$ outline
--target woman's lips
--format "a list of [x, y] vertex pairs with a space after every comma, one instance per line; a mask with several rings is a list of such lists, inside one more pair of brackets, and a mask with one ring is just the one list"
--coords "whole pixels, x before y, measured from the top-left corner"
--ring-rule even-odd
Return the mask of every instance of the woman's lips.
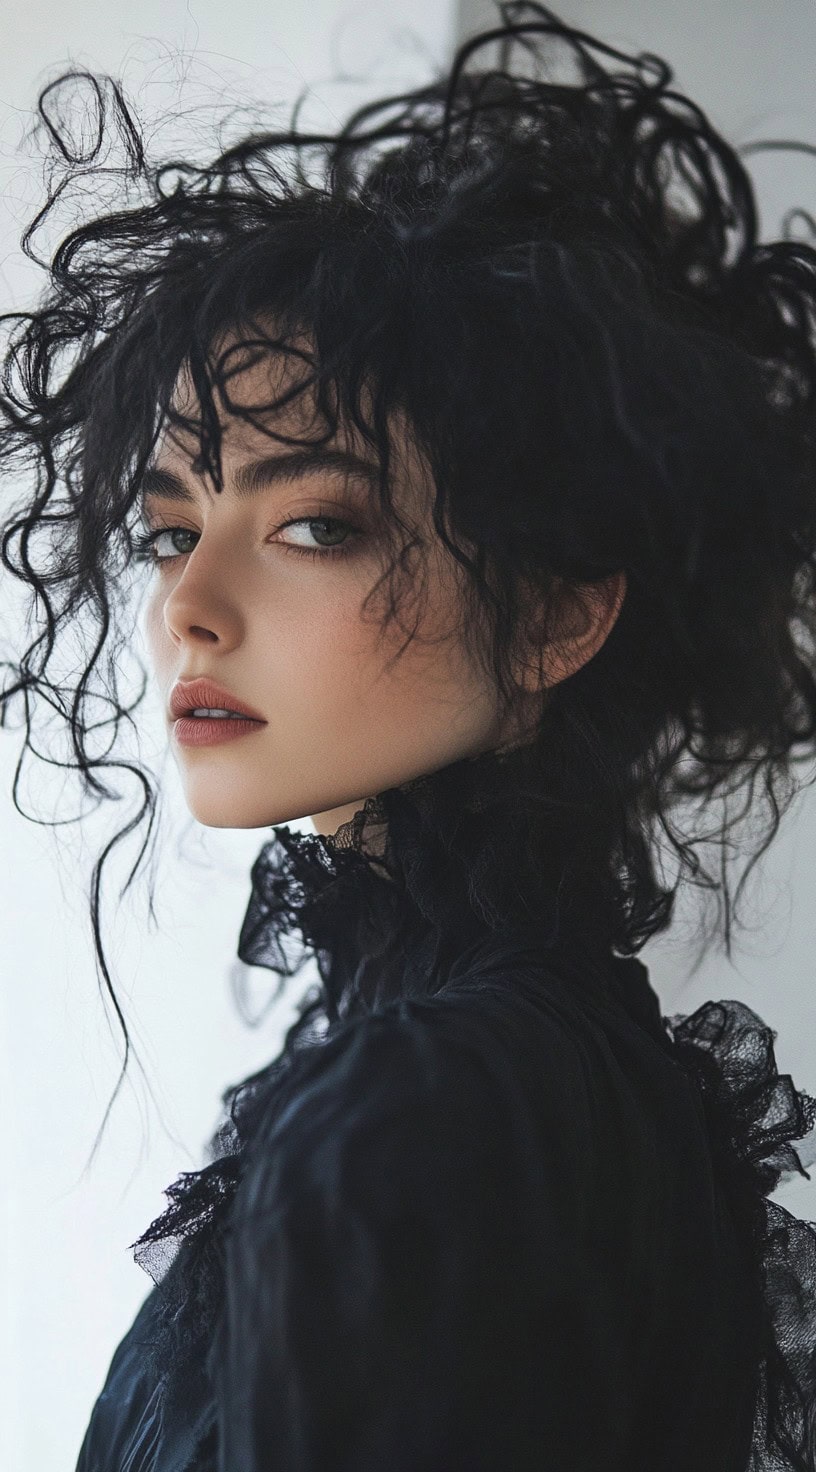
[[185, 746], [209, 746], [250, 734], [262, 728], [267, 723], [245, 717], [200, 717], [182, 716], [173, 721], [172, 733], [178, 743]]
[[170, 695], [168, 714], [171, 719], [195, 716], [198, 711], [219, 711], [225, 709], [265, 724], [265, 719], [250, 706], [208, 676], [200, 676], [193, 679], [178, 679], [174, 685]]

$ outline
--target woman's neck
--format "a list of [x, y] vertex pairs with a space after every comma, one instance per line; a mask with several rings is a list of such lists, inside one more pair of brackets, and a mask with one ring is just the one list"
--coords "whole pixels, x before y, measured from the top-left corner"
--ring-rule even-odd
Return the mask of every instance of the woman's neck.
[[339, 827], [343, 824], [350, 821], [356, 812], [362, 808], [365, 798], [312, 815], [311, 820], [314, 826], [315, 831], [325, 836], [334, 835]]

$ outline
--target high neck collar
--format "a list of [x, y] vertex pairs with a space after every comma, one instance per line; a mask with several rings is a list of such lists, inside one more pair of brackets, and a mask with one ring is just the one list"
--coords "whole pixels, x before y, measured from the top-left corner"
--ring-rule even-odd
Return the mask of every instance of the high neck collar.
[[580, 876], [546, 866], [546, 845], [534, 844], [535, 825], [526, 796], [527, 747], [500, 748], [458, 761], [367, 798], [359, 811], [333, 834], [302, 833], [277, 824], [252, 867], [252, 893], [239, 938], [238, 955], [245, 964], [268, 967], [283, 977], [293, 976], [312, 954], [316, 958], [330, 1021], [405, 995], [429, 995], [439, 990], [475, 950], [492, 941], [547, 952], [551, 958], [566, 949], [598, 964], [610, 959], [610, 944], [576, 882]]

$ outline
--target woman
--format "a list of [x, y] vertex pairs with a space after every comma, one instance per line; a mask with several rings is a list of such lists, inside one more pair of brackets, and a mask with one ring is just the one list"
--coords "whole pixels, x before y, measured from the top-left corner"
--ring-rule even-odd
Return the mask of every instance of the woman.
[[[734, 1000], [664, 1019], [637, 950], [670, 922], [675, 892], [656, 877], [660, 831], [687, 871], [700, 872], [695, 842], [672, 816], [682, 798], [723, 799], [721, 888], [731, 926], [725, 847], [737, 820], [727, 800], [765, 782], [772, 836], [792, 795], [792, 747], [814, 741], [814, 429], [816, 250], [802, 243], [758, 244], [752, 187], [738, 159], [653, 55], [631, 59], [569, 28], [539, 4], [501, 4], [498, 29], [469, 41], [432, 86], [361, 109], [335, 138], [255, 133], [204, 166], [150, 167], [119, 88], [111, 89], [126, 184], [149, 194], [78, 226], [55, 253], [44, 300], [8, 323], [1, 450], [6, 467], [36, 466], [37, 490], [6, 528], [3, 561], [43, 598], [50, 621], [5, 692], [55, 692], [50, 660], [83, 608], [100, 630], [66, 715], [86, 788], [106, 797], [88, 702], [104, 649], [122, 651], [134, 620], [127, 571], [148, 573], [147, 635], [173, 753], [193, 817], [211, 827], [273, 827], [255, 863], [238, 955], [288, 978], [313, 956], [319, 972], [277, 1059], [232, 1089], [205, 1165], [170, 1186], [168, 1207], [133, 1246], [156, 1283], [114, 1356], [79, 1453], [78, 1472], [500, 1472], [719, 1472], [816, 1467], [816, 1229], [766, 1199], [777, 1183], [816, 1155], [816, 1103], [776, 1071], [770, 1028]], [[41, 94], [40, 111], [72, 179], [93, 172], [105, 138], [106, 83], [70, 74]], [[91, 152], [82, 153], [62, 107], [73, 87], [89, 88], [99, 110]], [[93, 931], [109, 988], [99, 925], [99, 862], [92, 896]], [[499, 34], [502, 67], [480, 68], [480, 49]], [[38, 560], [32, 535], [46, 524], [58, 534]], [[122, 719], [113, 658], [102, 684]], [[285, 827], [308, 814], [314, 834]]]

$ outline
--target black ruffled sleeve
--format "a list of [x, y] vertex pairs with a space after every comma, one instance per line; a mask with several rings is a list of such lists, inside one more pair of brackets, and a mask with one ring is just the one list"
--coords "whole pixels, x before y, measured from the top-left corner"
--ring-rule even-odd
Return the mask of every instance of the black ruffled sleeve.
[[752, 1009], [736, 999], [706, 1002], [691, 1015], [677, 1014], [667, 1019], [675, 1056], [695, 1080], [700, 1092], [712, 1158], [718, 1178], [728, 1187], [755, 1272], [761, 1324], [760, 1364], [751, 1452], [747, 1472], [811, 1472], [816, 1468], [816, 1224], [799, 1218], [768, 1198], [775, 1189], [798, 1175], [811, 1179], [806, 1166], [816, 1164], [816, 1099], [797, 1087], [789, 1074], [779, 1074], [774, 1053], [775, 1032]]
[[413, 1002], [361, 1021], [321, 1050], [291, 1105], [255, 1140], [226, 1238], [226, 1312], [209, 1359], [221, 1413], [222, 1466], [249, 1472], [393, 1472], [566, 1469], [575, 1472], [621, 1465], [627, 1425], [626, 1400], [635, 1388], [619, 1327], [633, 1318], [624, 1279], [594, 1258], [583, 1224], [589, 1221], [599, 1172], [592, 1098], [578, 1044], [561, 1029], [539, 1053], [548, 1103], [546, 1154], [535, 1140], [516, 1080], [481, 1022], [469, 1014]]
[[170, 1187], [171, 1207], [145, 1235], [139, 1259], [156, 1273], [157, 1286], [115, 1357], [77, 1464], [93, 1472], [419, 1472], [812, 1472], [816, 1465], [816, 1228], [767, 1199], [771, 1190], [816, 1158], [816, 1102], [775, 1067], [772, 1029], [739, 1001], [710, 1002], [691, 1015], [663, 1019], [641, 963], [632, 958], [614, 965], [623, 1006], [573, 976], [473, 968], [454, 990], [426, 1000], [408, 999], [349, 1022], [295, 1059], [270, 1093], [266, 1073], [246, 1082], [233, 1101], [234, 1149]]

